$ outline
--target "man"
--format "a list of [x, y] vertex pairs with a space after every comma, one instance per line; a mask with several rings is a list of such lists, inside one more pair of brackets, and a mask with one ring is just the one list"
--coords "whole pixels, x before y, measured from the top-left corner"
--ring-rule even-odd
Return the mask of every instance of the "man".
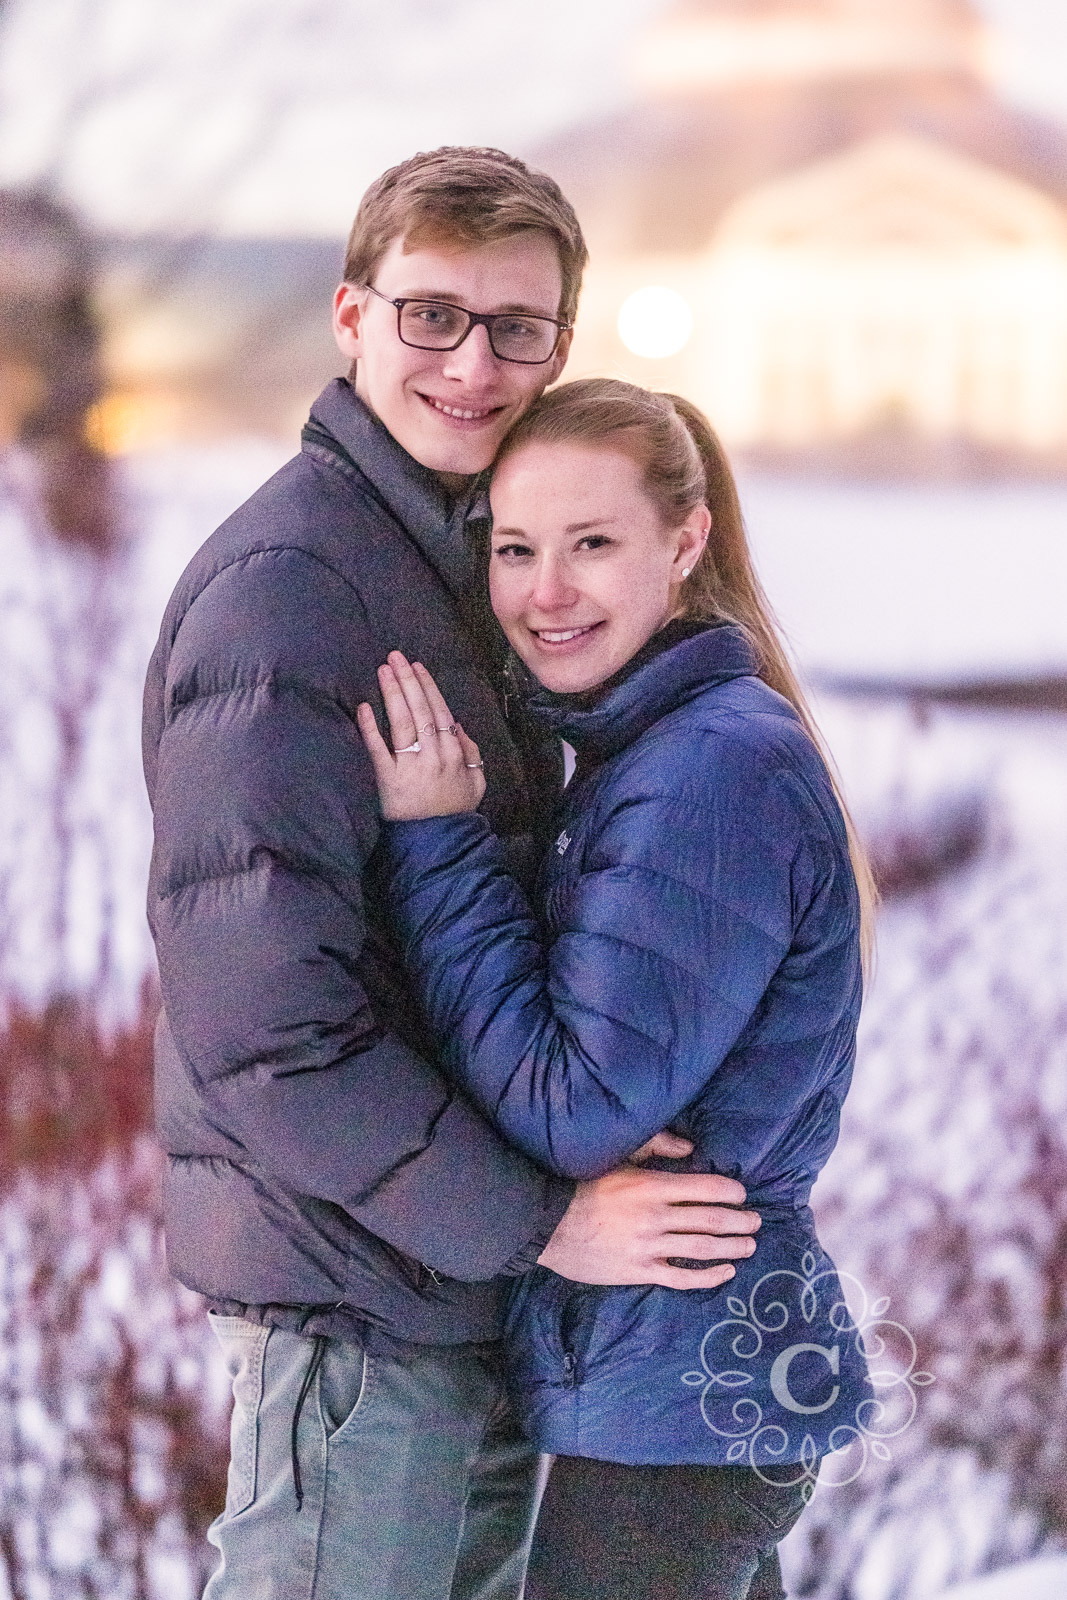
[[672, 1257], [719, 1261], [751, 1252], [755, 1218], [732, 1210], [744, 1192], [724, 1179], [623, 1170], [578, 1188], [534, 1168], [445, 1083], [390, 936], [379, 857], [376, 788], [355, 722], [360, 700], [378, 702], [375, 669], [393, 646], [427, 664], [486, 759], [486, 813], [521, 861], [539, 817], [558, 792], [558, 755], [502, 708], [499, 646], [479, 609], [470, 540], [473, 484], [514, 422], [564, 367], [586, 253], [576, 217], [553, 182], [497, 151], [445, 149], [404, 162], [372, 185], [357, 214], [333, 311], [337, 345], [355, 367], [315, 402], [300, 454], [216, 532], [188, 567], [168, 607], [146, 687], [145, 761], [157, 832], [148, 902], [165, 1000], [157, 1040], [158, 1120], [169, 1159], [164, 1192], [170, 1257], [176, 1275], [206, 1295], [233, 1374], [235, 1399], [226, 1508], [211, 1533], [223, 1556], [208, 1595], [319, 1600], [500, 1600], [520, 1594], [537, 1472], [504, 1399], [496, 1343], [507, 1278], [539, 1262], [576, 1281], [716, 1287], [732, 1269], [674, 1267]]

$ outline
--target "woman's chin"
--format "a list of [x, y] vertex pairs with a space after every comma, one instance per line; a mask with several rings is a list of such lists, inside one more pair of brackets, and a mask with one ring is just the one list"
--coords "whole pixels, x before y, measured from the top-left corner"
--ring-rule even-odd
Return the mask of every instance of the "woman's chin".
[[527, 635], [520, 642], [512, 640], [524, 663], [542, 686], [555, 693], [583, 693], [594, 689], [613, 675], [622, 663], [611, 660], [618, 652], [604, 649], [607, 641], [601, 638], [571, 639], [556, 645], [547, 645]]
[[592, 691], [614, 674], [614, 668], [602, 671], [587, 666], [584, 670], [576, 663], [537, 660], [526, 663], [540, 684], [551, 692], [563, 694], [578, 694]]

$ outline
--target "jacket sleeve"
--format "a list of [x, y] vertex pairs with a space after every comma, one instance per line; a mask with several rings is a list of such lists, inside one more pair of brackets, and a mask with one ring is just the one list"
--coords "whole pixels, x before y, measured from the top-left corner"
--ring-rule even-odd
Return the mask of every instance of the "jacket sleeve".
[[748, 1024], [791, 943], [793, 927], [793, 859], [800, 838], [796, 810], [787, 789], [742, 750], [726, 760], [710, 735], [679, 784], [666, 794], [654, 761], [628, 774], [627, 793], [597, 817], [580, 875], [558, 914], [558, 930], [548, 944], [515, 882], [506, 874], [497, 840], [475, 813], [388, 825], [395, 913], [448, 1069], [514, 1143], [543, 1165], [577, 1179], [603, 1174], [676, 1118], [704, 1086]]
[[186, 610], [174, 635], [164, 684], [162, 734], [149, 773], [156, 829], [149, 913], [158, 953], [163, 997], [174, 1039], [196, 1082], [203, 1113], [241, 1156], [285, 1189], [335, 1203], [388, 1243], [449, 1276], [476, 1281], [534, 1259], [569, 1202], [573, 1189], [533, 1166], [374, 1012], [360, 978], [369, 957], [361, 878], [379, 835], [377, 793], [352, 712], [359, 697], [372, 695], [378, 650], [351, 587], [312, 556], [289, 549], [256, 554], [219, 573]]

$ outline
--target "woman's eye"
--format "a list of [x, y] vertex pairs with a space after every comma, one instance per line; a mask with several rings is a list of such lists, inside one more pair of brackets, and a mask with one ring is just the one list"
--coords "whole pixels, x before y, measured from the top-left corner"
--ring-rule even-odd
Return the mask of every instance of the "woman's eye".
[[532, 549], [519, 543], [510, 543], [495, 547], [492, 552], [495, 557], [511, 562], [521, 560], [532, 555]]
[[592, 534], [584, 537], [578, 542], [577, 549], [597, 550], [611, 546], [614, 542], [609, 536]]

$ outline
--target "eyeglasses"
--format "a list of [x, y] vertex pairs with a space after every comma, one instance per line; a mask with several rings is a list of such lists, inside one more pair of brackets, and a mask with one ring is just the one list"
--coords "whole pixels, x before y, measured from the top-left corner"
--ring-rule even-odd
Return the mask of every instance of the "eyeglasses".
[[486, 328], [491, 351], [499, 360], [524, 364], [543, 364], [552, 358], [562, 333], [570, 329], [573, 324], [537, 315], [518, 312], [479, 314], [450, 303], [432, 300], [387, 297], [369, 283], [364, 285], [371, 293], [396, 308], [398, 338], [407, 346], [426, 350], [453, 351], [462, 344], [474, 326], [481, 325]]

